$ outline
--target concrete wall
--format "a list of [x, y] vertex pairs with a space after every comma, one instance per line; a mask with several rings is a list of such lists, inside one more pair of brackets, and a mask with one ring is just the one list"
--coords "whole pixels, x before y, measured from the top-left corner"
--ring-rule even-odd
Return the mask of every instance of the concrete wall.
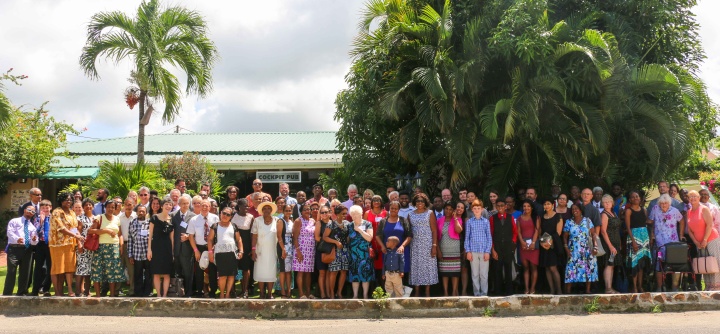
[[8, 315], [87, 315], [110, 316], [150, 316], [283, 319], [287, 318], [306, 319], [393, 318], [444, 317], [509, 316], [554, 314], [586, 314], [585, 306], [595, 302], [600, 313], [639, 312], [648, 313], [653, 311], [672, 312], [720, 309], [720, 292], [682, 292], [678, 293], [657, 293], [602, 295], [579, 295], [557, 296], [544, 295], [500, 297], [413, 298], [387, 300], [384, 309], [376, 300], [261, 300], [159, 299], [125, 298], [54, 298], [32, 297], [0, 297], [0, 313]]

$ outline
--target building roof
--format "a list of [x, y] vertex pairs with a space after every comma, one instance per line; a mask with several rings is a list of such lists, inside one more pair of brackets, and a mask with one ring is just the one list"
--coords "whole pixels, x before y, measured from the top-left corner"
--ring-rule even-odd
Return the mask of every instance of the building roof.
[[[245, 170], [303, 168], [336, 168], [342, 164], [342, 154], [336, 146], [335, 131], [317, 131], [315, 132], [273, 132], [245, 133], [175, 133], [151, 135], [145, 136], [145, 160], [149, 163], [157, 163], [166, 155], [180, 155], [184, 152], [194, 152], [203, 155], [219, 170]], [[124, 163], [133, 164], [137, 158], [137, 136], [70, 142], [66, 146], [73, 159], [58, 156], [56, 167], [98, 167], [101, 160], [114, 161], [118, 159]]]

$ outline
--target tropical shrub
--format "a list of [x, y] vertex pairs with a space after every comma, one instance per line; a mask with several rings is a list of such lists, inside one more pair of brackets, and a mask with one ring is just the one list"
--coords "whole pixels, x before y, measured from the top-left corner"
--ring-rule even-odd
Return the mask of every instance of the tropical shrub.
[[222, 192], [222, 186], [220, 180], [224, 175], [218, 173], [206, 158], [196, 153], [185, 152], [180, 156], [165, 156], [159, 163], [159, 171], [164, 178], [173, 182], [180, 178], [184, 179], [186, 183], [188, 193], [192, 195], [196, 194], [203, 183], [210, 183], [213, 194], [209, 196], [214, 196]]

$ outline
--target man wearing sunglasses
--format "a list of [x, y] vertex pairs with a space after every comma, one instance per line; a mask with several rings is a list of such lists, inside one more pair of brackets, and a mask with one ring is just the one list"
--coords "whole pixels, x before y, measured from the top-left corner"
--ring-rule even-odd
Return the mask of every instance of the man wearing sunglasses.
[[37, 217], [37, 213], [39, 213], [40, 207], [40, 203], [42, 199], [42, 191], [38, 188], [32, 188], [29, 192], [29, 201], [25, 203], [18, 208], [18, 215], [23, 217], [25, 209], [28, 205], [34, 206], [36, 215], [33, 218], [33, 223]]
[[252, 184], [253, 192], [247, 195], [246, 199], [248, 203], [248, 207], [251, 208], [255, 207], [255, 204], [253, 200], [253, 195], [256, 193], [260, 193], [260, 197], [261, 199], [266, 196], [272, 198], [272, 196], [266, 193], [262, 192], [262, 189], [263, 185], [261, 180], [259, 179], [255, 179]]

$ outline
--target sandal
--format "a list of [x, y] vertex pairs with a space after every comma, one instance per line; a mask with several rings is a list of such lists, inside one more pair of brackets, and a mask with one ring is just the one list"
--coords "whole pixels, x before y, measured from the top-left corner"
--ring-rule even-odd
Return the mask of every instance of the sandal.
[[249, 292], [245, 291], [242, 296], [243, 299], [248, 299], [248, 293]]
[[307, 297], [303, 295], [304, 296], [301, 296], [297, 299], [307, 299]]

